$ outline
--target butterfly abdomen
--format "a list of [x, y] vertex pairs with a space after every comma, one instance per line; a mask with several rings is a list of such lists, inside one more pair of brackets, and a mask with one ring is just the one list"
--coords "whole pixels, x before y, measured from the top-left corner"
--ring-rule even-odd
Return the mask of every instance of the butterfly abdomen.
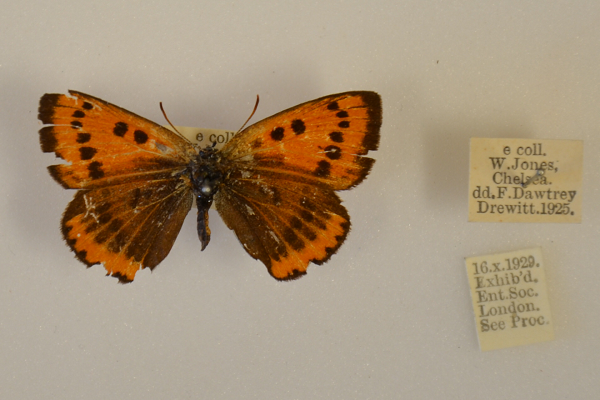
[[219, 189], [222, 185], [225, 167], [221, 163], [221, 157], [213, 146], [208, 146], [198, 152], [196, 159], [190, 163], [189, 171], [193, 189], [196, 199], [196, 203], [198, 208], [197, 221], [197, 226], [198, 236], [202, 246], [200, 250], [204, 250], [210, 241], [210, 232], [208, 211], [212, 205], [214, 196], [218, 193]]

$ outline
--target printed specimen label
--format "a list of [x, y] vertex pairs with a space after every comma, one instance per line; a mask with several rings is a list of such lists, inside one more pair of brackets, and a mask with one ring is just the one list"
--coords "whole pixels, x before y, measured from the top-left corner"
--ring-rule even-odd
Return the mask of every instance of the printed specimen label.
[[[220, 149], [223, 145], [231, 140], [235, 136], [236, 132], [232, 131], [201, 128], [192, 127], [176, 126], [177, 129], [181, 135], [185, 137], [193, 143], [198, 145], [202, 148], [207, 146], [211, 146], [216, 143], [215, 148]], [[168, 126], [163, 126], [172, 131], [173, 131], [172, 127]]]
[[502, 139], [471, 138], [469, 197], [469, 221], [478, 222], [535, 222], [580, 223], [582, 198], [581, 191], [583, 156], [583, 142], [574, 140]]
[[542, 259], [541, 248], [533, 248], [513, 252], [466, 258], [466, 263], [480, 347], [484, 351], [553, 340], [554, 334], [547, 292], [545, 275]]

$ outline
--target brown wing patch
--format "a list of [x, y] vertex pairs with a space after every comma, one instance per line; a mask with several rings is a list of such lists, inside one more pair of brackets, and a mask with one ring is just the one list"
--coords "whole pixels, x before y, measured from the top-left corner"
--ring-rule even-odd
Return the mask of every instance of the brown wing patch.
[[79, 190], [64, 213], [62, 223], [62, 233], [67, 243], [75, 253], [78, 259], [89, 266], [102, 262], [108, 274], [118, 278], [121, 283], [133, 281], [137, 270], [148, 267], [152, 269], [166, 257], [174, 242], [193, 201], [189, 179], [185, 176], [179, 179], [156, 180], [144, 183], [129, 183], [91, 190]]
[[[379, 95], [373, 92], [348, 92], [328, 96], [299, 105], [265, 119], [245, 129], [227, 144], [222, 151], [228, 160], [243, 162], [252, 162], [254, 170], [261, 171], [267, 174], [283, 165], [288, 169], [315, 178], [320, 182], [327, 185], [334, 190], [348, 189], [360, 183], [368, 174], [375, 160], [364, 156], [370, 151], [378, 148], [380, 127], [382, 118], [381, 103]], [[279, 165], [273, 165], [274, 160], [278, 161]]]
[[280, 280], [295, 279], [305, 274], [309, 262], [321, 264], [329, 259], [343, 243], [350, 229], [349, 217], [339, 198], [331, 189], [322, 185], [307, 183], [293, 176], [286, 178], [286, 174], [273, 174], [267, 177], [250, 170], [236, 170], [230, 174], [229, 179], [215, 198], [216, 207], [228, 227], [234, 231], [249, 254], [264, 263], [272, 276]]
[[50, 124], [40, 130], [40, 144], [44, 152], [52, 152], [69, 163], [49, 167], [50, 174], [66, 188], [90, 189], [131, 182], [166, 178], [189, 164], [195, 153], [193, 146], [188, 141], [166, 129], [142, 117], [97, 98], [70, 90], [70, 95], [54, 94], [46, 94], [41, 98], [38, 118], [45, 124]]

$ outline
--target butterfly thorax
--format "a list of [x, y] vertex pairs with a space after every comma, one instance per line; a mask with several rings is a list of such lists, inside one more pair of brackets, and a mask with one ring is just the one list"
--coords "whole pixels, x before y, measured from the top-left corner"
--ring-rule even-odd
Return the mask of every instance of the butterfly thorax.
[[220, 166], [220, 160], [221, 158], [216, 150], [212, 147], [207, 147], [198, 151], [198, 155], [195, 160], [190, 163], [190, 177], [193, 185], [194, 193], [197, 197], [211, 199], [217, 192], [223, 176], [223, 173]]
[[212, 204], [214, 196], [218, 191], [223, 179], [223, 173], [221, 163], [221, 158], [217, 150], [210, 146], [199, 150], [196, 159], [191, 162], [189, 167], [190, 177], [192, 183], [198, 209], [197, 224], [198, 235], [202, 245], [203, 251], [210, 241], [210, 230], [208, 224], [208, 211]]

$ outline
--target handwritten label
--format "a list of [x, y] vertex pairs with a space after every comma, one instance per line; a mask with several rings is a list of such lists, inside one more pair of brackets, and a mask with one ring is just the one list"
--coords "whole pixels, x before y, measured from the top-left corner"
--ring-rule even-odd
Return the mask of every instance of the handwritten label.
[[[232, 131], [211, 129], [190, 127], [176, 126], [177, 130], [185, 137], [193, 143], [202, 147], [211, 146], [216, 143], [215, 147], [219, 149], [235, 136], [236, 132]], [[168, 126], [163, 126], [172, 131], [173, 131], [172, 127]]]
[[554, 336], [542, 259], [541, 247], [506, 253], [466, 258], [467, 271], [471, 292], [480, 347], [484, 351], [553, 340]]
[[574, 140], [497, 139], [481, 138], [471, 138], [469, 198], [469, 221], [478, 222], [535, 222], [580, 223], [582, 198], [581, 192], [583, 155], [583, 142]]

